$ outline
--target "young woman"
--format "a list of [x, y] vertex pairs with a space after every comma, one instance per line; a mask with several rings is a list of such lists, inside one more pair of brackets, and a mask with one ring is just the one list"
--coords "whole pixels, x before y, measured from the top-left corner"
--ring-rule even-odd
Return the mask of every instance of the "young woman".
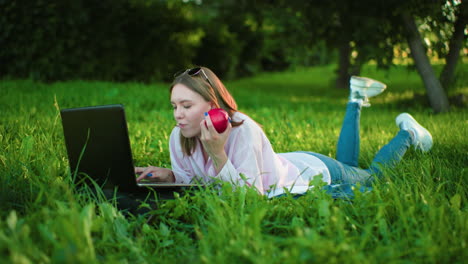
[[[309, 184], [314, 176], [321, 175], [323, 181], [330, 185], [364, 183], [371, 181], [382, 174], [382, 168], [391, 168], [397, 164], [411, 145], [423, 151], [428, 151], [432, 146], [432, 135], [407, 113], [400, 114], [395, 120], [400, 129], [397, 135], [379, 151], [368, 169], [358, 168], [359, 142], [359, 124], [361, 108], [370, 106], [368, 99], [381, 93], [387, 87], [382, 83], [365, 77], [352, 77], [349, 101], [338, 143], [336, 160], [321, 154], [310, 152], [275, 153], [266, 135], [257, 123], [248, 116], [237, 111], [237, 103], [220, 80], [211, 70], [205, 67], [201, 67], [186, 70], [176, 76], [170, 88], [174, 117], [177, 123], [170, 136], [170, 153], [172, 169], [153, 167], [136, 167], [135, 171], [139, 176], [136, 181], [147, 180], [165, 182], [190, 183], [194, 180], [208, 182], [218, 179], [241, 186], [246, 185], [255, 187], [259, 193], [272, 197], [283, 194], [286, 190], [292, 193], [304, 193], [310, 188]], [[213, 108], [222, 108], [228, 112], [230, 119], [227, 129], [221, 134], [216, 131], [207, 112]]]

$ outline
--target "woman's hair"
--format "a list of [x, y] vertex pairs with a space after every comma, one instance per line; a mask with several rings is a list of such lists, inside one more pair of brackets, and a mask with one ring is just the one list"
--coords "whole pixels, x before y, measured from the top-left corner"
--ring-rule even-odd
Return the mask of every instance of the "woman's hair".
[[[232, 121], [232, 116], [237, 110], [237, 105], [235, 100], [218, 77], [209, 69], [205, 67], [200, 67], [203, 71], [195, 75], [190, 75], [188, 70], [176, 76], [170, 87], [170, 93], [172, 93], [173, 87], [177, 84], [182, 84], [193, 91], [199, 94], [207, 101], [213, 103], [215, 107], [225, 109]], [[195, 149], [197, 142], [195, 137], [187, 138], [180, 133], [181, 144], [184, 154], [190, 156]], [[234, 127], [241, 125], [244, 121], [238, 122], [231, 121], [231, 125]], [[207, 81], [203, 73], [204, 72], [208, 79]]]

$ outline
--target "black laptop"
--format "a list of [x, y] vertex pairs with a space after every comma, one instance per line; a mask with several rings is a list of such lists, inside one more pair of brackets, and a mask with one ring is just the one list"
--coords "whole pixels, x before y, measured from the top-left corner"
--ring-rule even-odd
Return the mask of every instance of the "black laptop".
[[91, 185], [98, 184], [103, 189], [112, 189], [117, 188], [118, 191], [129, 193], [147, 193], [149, 188], [163, 191], [176, 190], [180, 190], [187, 187], [200, 186], [196, 184], [156, 183], [153, 182], [136, 183], [136, 177], [125, 115], [124, 106], [119, 104], [109, 105], [62, 109], [61, 115], [66, 147], [72, 176], [75, 183], [80, 186], [84, 184]]

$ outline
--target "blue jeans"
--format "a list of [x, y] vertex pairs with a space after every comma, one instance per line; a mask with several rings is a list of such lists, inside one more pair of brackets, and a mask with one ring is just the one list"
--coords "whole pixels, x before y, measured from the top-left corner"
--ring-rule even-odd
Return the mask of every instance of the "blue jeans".
[[358, 182], [364, 185], [371, 183], [374, 179], [382, 177], [383, 168], [393, 168], [402, 158], [410, 146], [412, 140], [409, 132], [405, 130], [400, 130], [394, 138], [386, 145], [381, 148], [374, 158], [368, 169], [363, 169], [358, 167], [358, 162], [360, 147], [360, 138], [359, 134], [361, 106], [357, 103], [348, 103], [337, 146], [337, 156], [336, 160], [327, 156], [317, 153], [307, 152], [323, 161], [329, 169], [331, 178], [331, 185], [325, 187], [326, 190], [332, 193], [353, 191], [351, 187]]

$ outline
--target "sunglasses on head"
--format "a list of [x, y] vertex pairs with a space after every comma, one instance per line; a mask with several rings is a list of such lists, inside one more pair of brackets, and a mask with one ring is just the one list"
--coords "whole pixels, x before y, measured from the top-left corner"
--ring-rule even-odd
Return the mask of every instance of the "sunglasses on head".
[[187, 70], [182, 70], [173, 75], [175, 76], [173, 77], [177, 77], [181, 75], [186, 73], [190, 76], [196, 76], [200, 74], [204, 77], [207, 82], [212, 86], [210, 87], [214, 87], [213, 85], [206, 74], [204, 70], [200, 67], [194, 67], [196, 68], [185, 69]]

